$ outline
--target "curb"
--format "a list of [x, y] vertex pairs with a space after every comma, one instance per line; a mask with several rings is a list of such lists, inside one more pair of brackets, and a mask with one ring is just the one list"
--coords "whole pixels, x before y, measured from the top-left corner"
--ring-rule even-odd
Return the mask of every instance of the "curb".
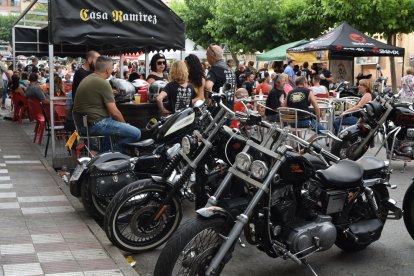
[[[118, 248], [112, 245], [112, 244], [108, 239], [105, 233], [101, 228], [95, 221], [87, 215], [79, 199], [71, 195], [68, 185], [56, 174], [56, 172], [40, 152], [40, 147], [35, 143], [31, 143], [29, 139], [28, 143], [31, 149], [35, 151], [44, 167], [45, 167], [54, 180], [56, 184], [62, 191], [67, 198], [70, 203], [76, 211], [80, 216], [82, 220], [91, 232], [97, 239], [110, 258], [115, 262], [118, 267], [125, 276], [135, 276], [139, 275], [130, 265], [126, 260], [124, 256]], [[18, 131], [22, 133], [22, 136], [28, 136], [20, 127], [18, 127]]]

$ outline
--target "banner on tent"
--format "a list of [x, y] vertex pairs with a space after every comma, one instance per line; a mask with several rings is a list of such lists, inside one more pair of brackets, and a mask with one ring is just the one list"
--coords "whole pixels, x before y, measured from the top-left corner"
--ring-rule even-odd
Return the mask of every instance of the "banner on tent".
[[319, 51], [303, 52], [298, 53], [292, 52], [287, 52], [287, 59], [291, 59], [295, 60], [295, 63], [302, 63], [306, 61], [310, 63], [314, 63], [327, 62], [329, 59], [329, 53], [328, 49], [323, 51]]

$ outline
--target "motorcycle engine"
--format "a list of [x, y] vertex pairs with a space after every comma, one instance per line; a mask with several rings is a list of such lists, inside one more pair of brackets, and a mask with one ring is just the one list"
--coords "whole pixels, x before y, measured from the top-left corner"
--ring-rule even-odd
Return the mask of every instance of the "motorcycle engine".
[[290, 251], [295, 254], [300, 252], [299, 257], [303, 257], [316, 251], [316, 250], [323, 251], [328, 249], [334, 245], [337, 235], [337, 231], [335, 227], [331, 222], [332, 218], [329, 216], [318, 215], [314, 221], [310, 222], [302, 221], [289, 226], [291, 230], [286, 234], [286, 243], [288, 246]]

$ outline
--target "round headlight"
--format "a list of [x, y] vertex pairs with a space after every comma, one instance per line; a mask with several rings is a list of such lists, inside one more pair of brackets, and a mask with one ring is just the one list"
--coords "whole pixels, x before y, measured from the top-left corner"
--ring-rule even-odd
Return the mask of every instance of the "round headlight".
[[186, 136], [182, 138], [181, 145], [182, 149], [184, 154], [189, 155], [191, 152], [191, 144], [190, 137]]
[[240, 170], [244, 172], [248, 171], [250, 167], [252, 162], [252, 158], [249, 154], [242, 152], [236, 155], [235, 161], [236, 167]]
[[250, 170], [251, 168], [251, 175], [255, 178], [260, 180], [264, 179], [268, 172], [268, 168], [264, 161], [256, 160], [252, 163]]

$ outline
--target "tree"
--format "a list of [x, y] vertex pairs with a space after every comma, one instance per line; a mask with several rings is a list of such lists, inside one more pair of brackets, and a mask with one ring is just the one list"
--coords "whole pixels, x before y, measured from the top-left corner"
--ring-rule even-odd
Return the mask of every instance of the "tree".
[[[411, 15], [414, 8], [414, 0], [358, 0], [358, 2], [346, 0], [320, 0], [321, 11], [320, 15], [323, 20], [332, 24], [346, 21], [358, 29], [371, 35], [378, 33], [384, 34], [389, 44], [395, 45], [396, 37], [397, 33], [409, 33], [414, 31], [414, 16]], [[396, 92], [396, 79], [394, 58], [390, 57], [392, 89]]]
[[12, 25], [16, 19], [16, 16], [1, 16], [0, 14], [0, 40], [11, 42], [12, 38]]

